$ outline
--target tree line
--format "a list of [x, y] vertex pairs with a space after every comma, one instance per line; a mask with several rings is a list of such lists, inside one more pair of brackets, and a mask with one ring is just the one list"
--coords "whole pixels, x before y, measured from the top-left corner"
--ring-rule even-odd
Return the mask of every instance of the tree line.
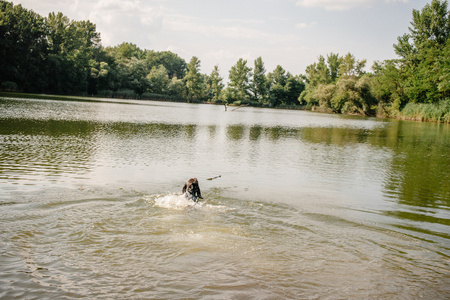
[[79, 21], [71, 20], [60, 12], [43, 17], [33, 11], [6, 1], [0, 0], [0, 88], [4, 91], [15, 91], [69, 95], [91, 95], [105, 97], [220, 103], [275, 107], [302, 107], [323, 111], [364, 115], [397, 116], [409, 105], [409, 110], [417, 104], [443, 108], [439, 112], [444, 120], [450, 121], [450, 14], [447, 0], [433, 0], [421, 10], [413, 10], [410, 31], [399, 37], [394, 49], [399, 58], [374, 63], [370, 72], [366, 70], [366, 60], [359, 60], [350, 53], [343, 55], [332, 53], [319, 57], [318, 61], [306, 67], [305, 74], [293, 75], [279, 65], [268, 73], [260, 56], [251, 63], [241, 58], [229, 70], [227, 87], [216, 65], [209, 75], [200, 72], [201, 61], [195, 56], [188, 62], [171, 51], [157, 51], [141, 49], [134, 44], [125, 42], [113, 47], [103, 47], [95, 25], [89, 21]]

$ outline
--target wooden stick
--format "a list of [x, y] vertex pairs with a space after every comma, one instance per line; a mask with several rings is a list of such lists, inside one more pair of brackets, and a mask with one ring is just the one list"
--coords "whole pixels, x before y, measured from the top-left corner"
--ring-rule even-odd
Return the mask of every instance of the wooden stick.
[[212, 180], [218, 178], [222, 177], [221, 176], [221, 175], [213, 177], [206, 179], [208, 180]]

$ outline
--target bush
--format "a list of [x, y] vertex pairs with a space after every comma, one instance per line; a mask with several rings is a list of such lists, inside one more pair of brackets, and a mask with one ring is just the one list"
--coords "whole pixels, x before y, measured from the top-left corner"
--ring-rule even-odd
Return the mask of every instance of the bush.
[[18, 91], [18, 86], [15, 82], [9, 81], [5, 81], [1, 83], [1, 90], [8, 92], [14, 92]]
[[225, 104], [226, 102], [224, 100], [220, 99], [215, 99], [211, 100], [211, 103], [214, 104]]
[[100, 97], [110, 98], [114, 97], [114, 92], [111, 90], [100, 90], [99, 92], [98, 90], [97, 96]]
[[131, 99], [135, 99], [137, 98], [137, 94], [133, 90], [129, 89], [121, 89], [116, 92], [114, 92], [114, 98]]
[[159, 94], [147, 92], [146, 92], [142, 94], [141, 99], [150, 100], [166, 101], [175, 102], [187, 102], [187, 100], [183, 97], [176, 95]]

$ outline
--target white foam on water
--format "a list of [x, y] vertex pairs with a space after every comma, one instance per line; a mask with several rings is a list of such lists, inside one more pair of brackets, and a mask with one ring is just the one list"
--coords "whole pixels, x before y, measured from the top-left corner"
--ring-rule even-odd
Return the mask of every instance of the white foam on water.
[[179, 210], [183, 210], [191, 206], [195, 206], [199, 204], [197, 204], [191, 200], [187, 199], [183, 194], [169, 194], [165, 195], [157, 195], [154, 199], [155, 206], [161, 207], [163, 208]]
[[170, 194], [155, 195], [151, 195], [143, 198], [149, 202], [153, 202], [156, 207], [160, 207], [168, 209], [179, 210], [184, 210], [188, 208], [193, 208], [198, 209], [218, 211], [227, 211], [235, 209], [224, 205], [220, 205], [204, 202], [208, 200], [202, 200], [197, 203], [185, 197], [184, 194], [176, 194], [168, 193]]

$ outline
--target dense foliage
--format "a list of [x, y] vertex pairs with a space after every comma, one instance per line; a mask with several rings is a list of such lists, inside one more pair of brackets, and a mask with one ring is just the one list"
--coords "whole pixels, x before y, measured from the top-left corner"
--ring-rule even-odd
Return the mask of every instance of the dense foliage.
[[[373, 94], [388, 113], [392, 114], [409, 103], [424, 103], [435, 104], [441, 102], [440, 106], [450, 98], [450, 14], [447, 1], [432, 0], [431, 4], [427, 4], [421, 11], [413, 9], [413, 18], [409, 32], [398, 38], [398, 43], [394, 45], [395, 51], [400, 58], [395, 60], [388, 60], [374, 65], [374, 78]], [[446, 120], [450, 122], [450, 116], [447, 110]]]
[[271, 72], [267, 73], [261, 57], [257, 58], [252, 66], [241, 57], [229, 71], [228, 86], [224, 85], [217, 65], [209, 75], [200, 73], [200, 60], [194, 56], [188, 63], [176, 54], [168, 51], [143, 50], [133, 44], [125, 42], [114, 47], [103, 47], [95, 25], [89, 21], [74, 21], [60, 13], [50, 13], [47, 17], [43, 17], [30, 10], [6, 1], [0, 0], [0, 89], [4, 91], [16, 91], [76, 95], [95, 95], [105, 97], [136, 98], [197, 102], [208, 102], [277, 107], [304, 107], [324, 111], [365, 115], [402, 116], [402, 111], [406, 106], [409, 113], [419, 110], [413, 104], [424, 104], [439, 107], [440, 116], [437, 121], [449, 121], [450, 75], [450, 16], [447, 0], [433, 0], [421, 10], [413, 10], [410, 32], [399, 37], [394, 49], [399, 58], [375, 63], [371, 72], [366, 72], [366, 60], [358, 60], [350, 53], [342, 56], [334, 53], [319, 57], [318, 61], [308, 66], [304, 75], [292, 75], [279, 65]]

